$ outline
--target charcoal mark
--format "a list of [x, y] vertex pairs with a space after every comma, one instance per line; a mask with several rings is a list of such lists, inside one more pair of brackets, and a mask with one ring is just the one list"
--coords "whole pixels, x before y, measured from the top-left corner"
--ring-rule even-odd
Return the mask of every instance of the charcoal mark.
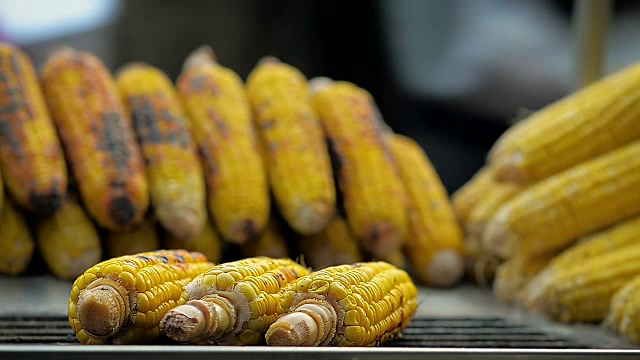
[[[190, 141], [186, 127], [184, 118], [175, 115], [167, 108], [163, 109], [159, 115], [156, 110], [153, 101], [149, 100], [146, 96], [137, 96], [132, 98], [133, 120], [138, 140], [140, 144], [155, 144], [168, 143], [185, 149], [189, 149]], [[163, 131], [160, 126], [162, 121], [168, 122], [165, 130]]]
[[167, 133], [167, 141], [171, 144], [178, 146], [184, 149], [188, 149], [190, 145], [190, 140], [188, 131], [185, 124], [186, 120], [184, 117], [175, 115], [167, 108], [162, 110], [162, 115], [165, 120], [171, 124]]
[[196, 76], [192, 78], [189, 82], [189, 87], [193, 90], [200, 91], [204, 90], [206, 83], [206, 77], [202, 75], [198, 76]]
[[113, 199], [109, 207], [109, 216], [117, 225], [122, 226], [128, 225], [132, 221], [134, 216], [136, 212], [136, 207], [132, 203], [128, 197], [119, 197], [114, 199]]
[[29, 197], [29, 202], [30, 206], [35, 213], [39, 215], [46, 216], [51, 215], [61, 208], [65, 194], [61, 190], [58, 182], [56, 179], [49, 192], [42, 193], [30, 192]]
[[105, 151], [110, 153], [116, 166], [120, 170], [126, 170], [128, 167], [129, 160], [132, 155], [128, 142], [128, 130], [124, 125], [121, 115], [115, 112], [103, 113], [102, 118], [104, 130], [103, 136], [99, 138], [98, 146], [98, 150]]

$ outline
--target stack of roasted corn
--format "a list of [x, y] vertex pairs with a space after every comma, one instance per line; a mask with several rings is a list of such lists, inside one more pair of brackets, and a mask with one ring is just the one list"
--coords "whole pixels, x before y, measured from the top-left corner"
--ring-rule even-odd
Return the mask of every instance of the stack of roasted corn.
[[[493, 289], [497, 296], [506, 301], [520, 303], [553, 319], [565, 322], [587, 321], [598, 322], [608, 317], [607, 324], [640, 342], [640, 317], [635, 311], [637, 299], [633, 294], [640, 290], [640, 264], [640, 65], [634, 65], [607, 77], [544, 108], [515, 125], [499, 138], [489, 153], [486, 165], [464, 186], [453, 195], [453, 204], [465, 230], [468, 253], [467, 262], [472, 274], [495, 275]], [[497, 267], [487, 269], [486, 264], [502, 264]]]
[[245, 81], [232, 70], [217, 63], [211, 48], [199, 48], [187, 58], [175, 85], [161, 70], [142, 62], [126, 64], [113, 74], [92, 54], [63, 47], [52, 53], [37, 74], [28, 58], [17, 47], [0, 43], [0, 175], [6, 194], [0, 214], [0, 273], [21, 274], [28, 265], [35, 248], [39, 249], [50, 270], [61, 278], [73, 278], [102, 259], [163, 248], [182, 248], [203, 253], [215, 264], [227, 254], [303, 257], [314, 268], [370, 260], [383, 260], [408, 269], [426, 285], [453, 286], [461, 280], [463, 269], [463, 236], [447, 194], [426, 154], [414, 140], [391, 131], [383, 122], [369, 93], [353, 84], [321, 78], [310, 81], [296, 68], [271, 57], [261, 60]]

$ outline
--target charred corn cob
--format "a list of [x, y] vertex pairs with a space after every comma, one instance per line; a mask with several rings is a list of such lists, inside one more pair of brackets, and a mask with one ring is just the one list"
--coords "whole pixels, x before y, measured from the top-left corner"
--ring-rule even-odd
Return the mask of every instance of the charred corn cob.
[[120, 230], [130, 225], [141, 222], [149, 202], [148, 187], [144, 172], [142, 157], [135, 138], [130, 118], [126, 114], [121, 102], [115, 82], [102, 62], [92, 54], [64, 48], [53, 53], [44, 64], [41, 75], [43, 88], [62, 141], [74, 177], [77, 182], [83, 205], [100, 226], [113, 230]]
[[[576, 264], [562, 272], [545, 273], [546, 280], [530, 284], [527, 289], [525, 302], [528, 307], [543, 314], [552, 319], [564, 322], [591, 322], [603, 320], [607, 313], [613, 294], [625, 284], [640, 273], [640, 244], [636, 242], [626, 247], [583, 260], [580, 264]], [[530, 286], [540, 286], [534, 289]]]
[[193, 238], [187, 241], [173, 237], [171, 234], [163, 234], [162, 238], [162, 242], [166, 248], [171, 249], [186, 249], [186, 250], [199, 252], [205, 255], [210, 262], [217, 263], [222, 259], [223, 243], [214, 226], [210, 219], [206, 219], [204, 226], [198, 234]]
[[359, 240], [363, 248], [379, 259], [383, 259], [389, 254], [399, 250], [408, 232], [407, 205], [405, 189], [389, 152], [378, 130], [377, 110], [369, 93], [353, 84], [345, 82], [331, 82], [320, 78], [311, 81], [315, 93], [312, 103], [322, 122], [335, 158], [337, 177], [347, 221], [353, 233]]
[[117, 84], [121, 95], [132, 116], [135, 131], [145, 162], [145, 169], [149, 185], [151, 205], [160, 224], [177, 238], [188, 239], [197, 235], [203, 226], [207, 215], [204, 177], [201, 165], [187, 123], [180, 99], [169, 78], [160, 70], [144, 63], [127, 64], [117, 75]]
[[40, 252], [49, 269], [55, 276], [65, 279], [74, 279], [80, 275], [87, 269], [98, 263], [102, 257], [102, 249], [99, 234], [94, 224], [77, 201], [69, 196], [58, 212], [50, 216], [39, 218], [37, 222], [37, 241]]
[[640, 140], [576, 166], [564, 172], [546, 179], [526, 189], [503, 205], [490, 220], [483, 235], [483, 245], [487, 250], [506, 257], [519, 253], [527, 255], [539, 254], [563, 248], [569, 245], [579, 237], [613, 224], [640, 213]]
[[634, 140], [640, 138], [640, 127], [637, 122], [640, 112], [640, 64], [634, 64], [556, 102], [533, 114], [524, 126], [526, 131], [519, 131], [519, 137], [507, 136], [498, 140], [490, 153], [489, 160], [497, 170], [496, 174], [499, 179], [526, 182], [542, 179]]
[[358, 246], [358, 241], [352, 234], [345, 219], [336, 213], [330, 223], [322, 232], [318, 234], [300, 237], [297, 241], [297, 247], [301, 254], [305, 263], [316, 269], [343, 264], [347, 264], [364, 261], [364, 257]]
[[254, 112], [258, 130], [263, 146], [271, 187], [280, 212], [291, 227], [299, 233], [308, 235], [318, 233], [326, 227], [335, 211], [336, 203], [336, 193], [330, 159], [321, 124], [311, 106], [307, 81], [303, 74], [293, 67], [270, 57], [260, 62], [247, 78], [247, 92]]
[[[104, 247], [107, 258], [112, 258], [157, 250], [161, 249], [160, 241], [155, 222], [150, 220], [145, 220], [140, 224], [121, 232], [108, 232], [105, 237]], [[191, 249], [186, 249], [192, 251], [198, 251]]]
[[463, 232], [449, 200], [449, 196], [436, 171], [433, 167], [427, 155], [417, 142], [408, 137], [397, 134], [391, 134], [385, 138], [398, 168], [409, 198], [409, 234], [405, 247], [405, 253], [417, 278], [426, 285], [451, 286], [457, 284], [461, 279], [464, 273], [464, 264], [463, 257], [464, 243]]
[[541, 271], [542, 271], [557, 254], [555, 253], [549, 253], [533, 257], [516, 256], [507, 260], [498, 267], [495, 275], [495, 279], [493, 283], [493, 293], [501, 300], [508, 303], [520, 301], [524, 296], [524, 290], [529, 282]]
[[331, 267], [320, 270], [299, 279], [288, 287], [279, 306], [283, 314], [268, 330], [265, 337], [268, 345], [279, 346], [374, 346], [399, 336], [401, 331], [409, 325], [411, 318], [417, 309], [417, 289], [406, 272], [384, 262], [370, 262]]
[[615, 293], [612, 298], [608, 313], [604, 321], [604, 325], [608, 328], [629, 339], [634, 343], [640, 343], [640, 300], [640, 276], [636, 276]]
[[211, 48], [203, 47], [193, 52], [186, 60], [183, 71], [178, 78], [177, 86], [189, 117], [193, 135], [201, 156], [208, 189], [208, 207], [216, 227], [221, 233], [224, 239], [237, 243], [242, 243], [259, 234], [265, 227], [269, 217], [270, 203], [267, 174], [260, 152], [257, 136], [252, 121], [251, 109], [240, 77], [231, 70], [216, 63]]
[[469, 215], [474, 207], [481, 202], [481, 200], [495, 184], [493, 169], [489, 166], [484, 166], [475, 173], [472, 178], [467, 181], [464, 185], [454, 192], [451, 196], [451, 202], [455, 213], [461, 223], [466, 224]]
[[76, 279], [72, 287], [68, 310], [70, 324], [82, 344], [103, 344], [107, 343], [122, 344], [140, 343], [154, 339], [159, 335], [159, 322], [168, 311], [176, 306], [184, 286], [196, 276], [213, 266], [202, 254], [183, 250], [160, 250], [115, 258], [104, 261], [88, 269]]
[[67, 188], [67, 171], [61, 145], [41, 91], [37, 75], [29, 58], [18, 48], [7, 43], [0, 43], [0, 166], [8, 191], [19, 206], [41, 214], [52, 214], [60, 207]]
[[9, 199], [5, 199], [3, 206], [0, 210], [0, 250], [0, 274], [18, 275], [24, 272], [27, 268], [32, 258], [35, 246], [35, 243], [31, 234], [29, 228], [23, 215], [13, 202]]
[[304, 267], [289, 259], [275, 259], [263, 257], [255, 257], [228, 263], [220, 264], [196, 277], [186, 288], [182, 295], [179, 306], [168, 312], [161, 322], [161, 327], [171, 339], [182, 341], [190, 341], [224, 345], [249, 345], [263, 343], [265, 330], [278, 318], [278, 305], [281, 301], [284, 287], [310, 272]]
[[256, 238], [252, 239], [241, 245], [241, 252], [244, 257], [251, 257], [264, 256], [274, 258], [284, 258], [289, 256], [289, 251], [287, 243], [280, 220], [272, 216], [269, 220], [262, 234]]

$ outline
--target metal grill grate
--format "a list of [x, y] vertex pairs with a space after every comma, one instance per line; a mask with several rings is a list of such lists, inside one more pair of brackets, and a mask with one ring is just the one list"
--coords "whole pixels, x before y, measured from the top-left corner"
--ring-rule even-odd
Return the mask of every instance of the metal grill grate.
[[[527, 325], [519, 323], [514, 323], [501, 318], [433, 318], [417, 317], [412, 322], [410, 327], [405, 330], [401, 339], [384, 344], [387, 347], [467, 348], [521, 348], [578, 349], [587, 347], [572, 340], [563, 338], [554, 334], [550, 334]], [[78, 342], [65, 317], [8, 317], [0, 317], [0, 344], [77, 344]]]

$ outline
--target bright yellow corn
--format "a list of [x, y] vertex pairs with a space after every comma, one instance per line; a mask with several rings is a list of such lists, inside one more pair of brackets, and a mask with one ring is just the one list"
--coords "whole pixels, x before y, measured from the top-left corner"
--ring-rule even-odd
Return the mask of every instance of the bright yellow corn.
[[468, 217], [475, 206], [481, 202], [481, 200], [495, 184], [493, 169], [489, 166], [484, 166], [475, 173], [471, 179], [470, 179], [451, 195], [451, 200], [453, 208], [459, 220], [462, 224], [466, 224]]
[[464, 226], [467, 236], [481, 239], [483, 233], [487, 223], [500, 207], [510, 199], [525, 189], [525, 186], [517, 183], [509, 182], [499, 183], [495, 181], [494, 186], [487, 188], [482, 198], [471, 210], [466, 219]]
[[64, 48], [53, 53], [44, 64], [41, 75], [43, 88], [81, 196], [83, 205], [100, 226], [113, 230], [119, 230], [142, 221], [149, 203], [148, 185], [145, 177], [142, 158], [139, 147], [136, 141], [132, 124], [122, 105], [116, 85], [108, 70], [101, 61], [92, 54]]
[[162, 319], [161, 328], [172, 339], [182, 341], [204, 342], [212, 344], [229, 345], [251, 345], [264, 343], [264, 334], [269, 326], [277, 319], [279, 306], [285, 286], [291, 283], [301, 276], [307, 275], [309, 270], [290, 259], [275, 259], [264, 257], [255, 257], [228, 263], [220, 264], [200, 274], [187, 286], [180, 300], [181, 305], [172, 310]]
[[610, 307], [604, 322], [604, 326], [627, 338], [634, 343], [640, 343], [640, 275], [635, 277], [627, 283], [613, 295]]
[[0, 166], [8, 191], [19, 206], [41, 214], [52, 214], [60, 207], [67, 188], [67, 171], [61, 145], [41, 91], [36, 73], [30, 60], [21, 50], [11, 44], [0, 42]]
[[313, 106], [318, 113], [325, 129], [334, 157], [337, 179], [343, 202], [346, 218], [353, 233], [359, 240], [363, 248], [375, 257], [380, 259], [400, 249], [408, 233], [407, 199], [403, 184], [387, 148], [378, 129], [380, 120], [377, 116], [377, 109], [369, 93], [353, 84], [345, 82], [328, 82], [323, 79], [318, 79], [311, 81], [314, 91]]
[[464, 264], [463, 257], [464, 243], [463, 232], [451, 205], [448, 194], [437, 173], [427, 155], [418, 143], [408, 137], [397, 134], [391, 134], [385, 138], [398, 168], [409, 198], [409, 234], [405, 247], [405, 253], [417, 278], [426, 285], [445, 286], [451, 286], [457, 284], [461, 279], [464, 273]]
[[358, 241], [352, 234], [345, 219], [336, 213], [328, 226], [321, 233], [313, 235], [305, 236], [296, 239], [297, 248], [300, 252], [305, 263], [315, 269], [319, 269], [331, 266], [360, 262], [364, 260], [364, 257], [358, 246]]
[[76, 279], [72, 287], [68, 309], [69, 321], [79, 341], [84, 344], [127, 344], [140, 343], [154, 339], [160, 334], [159, 323], [163, 316], [171, 309], [176, 306], [184, 287], [197, 275], [214, 266], [202, 254], [183, 250], [161, 250], [114, 258], [102, 262], [88, 269]]
[[398, 337], [403, 329], [407, 327], [417, 309], [417, 289], [406, 272], [385, 262], [370, 262], [329, 267], [300, 278], [288, 287], [279, 306], [283, 314], [268, 330], [265, 337], [268, 345], [280, 346], [373, 346]]
[[283, 258], [289, 256], [289, 251], [282, 225], [279, 220], [273, 215], [269, 220], [262, 234], [255, 239], [251, 239], [240, 246], [243, 257], [251, 257], [264, 256], [274, 258]]
[[37, 219], [37, 241], [40, 252], [49, 269], [55, 276], [65, 279], [74, 279], [80, 275], [88, 268], [98, 263], [102, 258], [102, 246], [98, 232], [94, 224], [84, 210], [76, 200], [68, 197], [63, 204], [59, 211], [52, 215]]
[[[161, 248], [159, 237], [155, 222], [151, 220], [145, 220], [140, 224], [121, 232], [109, 232], [105, 235], [104, 248], [107, 258], [112, 258], [157, 250]], [[191, 249], [186, 249], [192, 251], [198, 251]]]
[[516, 136], [507, 136], [497, 141], [489, 156], [489, 160], [497, 170], [498, 179], [528, 182], [542, 179], [634, 140], [640, 138], [640, 127], [637, 120], [640, 115], [640, 64], [634, 64], [600, 80], [552, 104], [533, 114]]
[[566, 247], [572, 243], [579, 237], [613, 224], [640, 213], [640, 140], [578, 165], [568, 170], [544, 180], [526, 189], [505, 203], [490, 220], [483, 235], [483, 246], [489, 251], [507, 257], [519, 253], [525, 255], [541, 254]]
[[223, 243], [210, 218], [207, 218], [203, 227], [197, 235], [187, 241], [176, 238], [167, 233], [162, 236], [162, 242], [165, 247], [169, 249], [186, 249], [186, 250], [199, 252], [205, 255], [210, 262], [217, 263], [222, 259]]
[[336, 193], [330, 159], [321, 124], [311, 107], [309, 91], [306, 77], [292, 66], [272, 58], [260, 62], [247, 78], [247, 92], [254, 112], [259, 135], [262, 141], [272, 191], [281, 214], [293, 229], [302, 234], [314, 234], [323, 230], [330, 221], [336, 206]]
[[545, 267], [546, 267], [557, 253], [549, 253], [533, 257], [516, 256], [507, 260], [497, 268], [493, 285], [493, 293], [501, 300], [508, 303], [519, 301], [524, 297], [524, 290], [529, 282]]
[[177, 87], [189, 116], [192, 132], [201, 156], [208, 189], [208, 207], [216, 227], [227, 241], [242, 243], [259, 234], [265, 227], [269, 217], [270, 201], [267, 176], [252, 118], [251, 110], [241, 78], [231, 70], [216, 63], [210, 48], [204, 47], [196, 50], [186, 59], [184, 68], [177, 81]]
[[149, 186], [151, 205], [160, 224], [177, 238], [189, 239], [197, 235], [203, 226], [207, 215], [204, 174], [187, 123], [180, 99], [169, 78], [160, 70], [144, 63], [134, 63], [126, 65], [117, 75], [117, 84], [124, 102], [132, 116], [134, 127], [146, 166], [145, 168]]
[[35, 244], [24, 216], [12, 201], [7, 198], [4, 202], [3, 206], [0, 210], [0, 250], [0, 273], [10, 275], [18, 275], [24, 272], [27, 268], [32, 258], [34, 252]]

